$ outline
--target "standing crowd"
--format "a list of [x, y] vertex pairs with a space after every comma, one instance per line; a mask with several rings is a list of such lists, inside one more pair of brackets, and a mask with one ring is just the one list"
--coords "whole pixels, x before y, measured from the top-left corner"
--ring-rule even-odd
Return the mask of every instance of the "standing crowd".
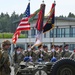
[[[13, 62], [11, 66], [14, 66], [14, 70], [15, 74], [16, 75], [17, 71], [17, 70], [19, 67], [20, 62], [23, 61], [28, 62], [28, 61], [33, 62], [44, 62], [42, 61], [47, 62], [54, 62], [53, 59], [54, 58], [56, 58], [55, 62], [56, 61], [58, 61], [56, 60], [63, 58], [61, 57], [66, 57], [75, 59], [75, 49], [74, 52], [72, 52], [69, 50], [69, 46], [67, 43], [63, 48], [63, 45], [57, 46], [59, 45], [51, 45], [51, 49], [49, 51], [48, 48], [46, 45], [39, 45], [37, 51], [34, 46], [34, 48], [31, 48], [31, 45], [29, 45], [27, 46], [27, 50], [23, 50], [23, 48], [19, 46], [15, 47], [14, 50], [12, 57]], [[2, 42], [2, 48], [0, 50], [0, 75], [10, 75], [11, 72], [10, 63], [8, 51], [9, 47], [10, 49], [11, 43], [9, 40], [6, 40]], [[26, 59], [28, 57], [30, 58], [27, 60]]]

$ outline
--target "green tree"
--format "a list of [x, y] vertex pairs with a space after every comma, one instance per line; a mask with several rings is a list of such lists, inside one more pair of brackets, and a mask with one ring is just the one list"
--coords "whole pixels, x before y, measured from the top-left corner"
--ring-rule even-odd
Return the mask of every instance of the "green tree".
[[68, 17], [72, 17], [75, 18], [75, 15], [74, 14], [70, 12], [68, 16]]

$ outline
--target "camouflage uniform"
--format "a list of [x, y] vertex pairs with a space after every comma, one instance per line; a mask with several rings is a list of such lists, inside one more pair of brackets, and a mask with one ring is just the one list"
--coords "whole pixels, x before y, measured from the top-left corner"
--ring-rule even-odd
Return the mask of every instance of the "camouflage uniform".
[[63, 57], [62, 56], [63, 51], [58, 50], [60, 51], [56, 51], [56, 56], [57, 60]]
[[2, 42], [2, 45], [3, 49], [1, 51], [2, 56], [1, 54], [0, 67], [0, 75], [10, 75], [11, 71], [10, 66], [9, 56], [8, 52], [8, 48], [9, 48], [11, 43], [9, 42], [11, 41], [6, 40]]
[[69, 56], [73, 53], [71, 52], [70, 51], [68, 48], [69, 45], [67, 43], [64, 47], [63, 54], [62, 53], [63, 57], [71, 57]]
[[72, 59], [74, 59], [75, 61], [75, 52], [72, 57]]
[[56, 57], [56, 51], [53, 52], [52, 50], [51, 53], [49, 55], [50, 61], [53, 56]]
[[72, 51], [72, 55], [71, 53], [70, 58], [74, 59], [75, 61], [75, 49], [73, 53]]
[[48, 48], [45, 44], [43, 47], [44, 52], [43, 50], [44, 54], [43, 52], [44, 58], [43, 56], [44, 61], [48, 61], [47, 62], [50, 60], [49, 57]]
[[28, 57], [31, 56], [34, 63], [36, 60], [37, 55], [36, 57], [37, 53], [36, 55], [35, 51], [32, 50], [30, 51], [28, 51], [28, 50], [24, 52], [24, 56], [26, 57], [27, 55]]
[[33, 62], [36, 62], [37, 54], [35, 53], [36, 52], [31, 50], [31, 55]]
[[24, 52], [24, 56], [31, 56], [31, 51], [28, 51], [28, 50]]
[[36, 50], [35, 52], [37, 57], [36, 60], [39, 60], [37, 59], [42, 58], [44, 62], [45, 61], [49, 61], [49, 56], [47, 52], [39, 50]]
[[17, 47], [14, 55], [13, 55], [14, 67], [15, 74], [16, 74], [19, 67], [20, 62], [23, 61], [24, 57], [23, 53], [22, 52], [18, 53], [17, 54], [17, 49], [20, 47]]
[[73, 52], [65, 51], [64, 50], [63, 54], [64, 52], [63, 57], [70, 57], [70, 56], [72, 53]]
[[58, 60], [59, 59], [62, 57], [63, 47], [64, 46], [60, 45], [58, 50], [56, 51], [57, 55], [56, 54]]
[[46, 63], [47, 62], [50, 60], [49, 57], [48, 52], [43, 52], [43, 59]]

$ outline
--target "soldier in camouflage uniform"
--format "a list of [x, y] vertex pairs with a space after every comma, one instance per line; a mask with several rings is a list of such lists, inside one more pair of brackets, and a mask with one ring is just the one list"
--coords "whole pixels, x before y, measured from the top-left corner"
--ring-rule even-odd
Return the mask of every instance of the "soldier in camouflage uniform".
[[29, 60], [35, 62], [36, 60], [36, 58], [35, 47], [31, 48], [31, 45], [28, 45], [27, 48], [28, 49], [23, 51], [25, 52], [22, 53], [24, 53], [24, 57], [28, 57], [32, 60]]
[[51, 53], [50, 51], [49, 56], [50, 60], [54, 57], [56, 57], [55, 45], [51, 45]]
[[37, 54], [35, 52], [35, 48], [34, 46], [31, 50], [31, 55], [33, 62], [36, 62]]
[[59, 48], [57, 59], [60, 59], [62, 57], [63, 47], [64, 46], [60, 45]]
[[42, 57], [41, 51], [44, 49], [42, 49], [43, 47], [44, 46], [40, 45], [38, 46], [38, 50], [35, 51], [37, 57], [36, 60], [37, 60]]
[[24, 50], [23, 54], [24, 52], [24, 56], [29, 56], [27, 57], [31, 56], [31, 45], [28, 45], [27, 48], [27, 50]]
[[46, 51], [44, 50], [42, 45], [39, 45], [38, 48], [39, 49], [35, 51], [37, 57], [36, 59], [37, 61], [40, 57], [43, 61], [48, 61], [48, 55]]
[[37, 57], [35, 52], [32, 48], [30, 51], [26, 50], [25, 52], [24, 50], [24, 57], [28, 57], [32, 59], [30, 60], [34, 62], [36, 61], [36, 57]]
[[57, 59], [58, 61], [59, 57], [59, 46], [57, 45], [55, 45], [55, 53], [56, 51], [55, 56]]
[[10, 75], [11, 72], [10, 65], [9, 57], [8, 50], [11, 44], [9, 40], [6, 40], [2, 42], [2, 48], [1, 52], [2, 56], [1, 54], [0, 65], [0, 75]]
[[62, 55], [64, 57], [71, 57], [69, 56], [73, 53], [72, 52], [71, 53], [68, 47], [70, 46], [67, 44], [64, 46], [64, 49]]
[[22, 52], [22, 48], [19, 46], [15, 48], [15, 54], [13, 56], [14, 65], [14, 69], [15, 75], [17, 72], [18, 68], [21, 61], [23, 61], [24, 57], [23, 53]]
[[43, 53], [44, 56], [43, 57], [44, 61], [48, 61], [47, 62], [51, 59], [49, 59], [48, 48], [45, 44], [43, 47], [44, 52]]

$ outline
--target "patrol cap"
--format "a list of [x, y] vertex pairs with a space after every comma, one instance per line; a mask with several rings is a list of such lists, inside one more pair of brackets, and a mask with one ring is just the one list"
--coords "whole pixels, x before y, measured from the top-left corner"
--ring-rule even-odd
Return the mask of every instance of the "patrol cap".
[[2, 46], [11, 45], [11, 42], [9, 40], [5, 40], [2, 42]]

